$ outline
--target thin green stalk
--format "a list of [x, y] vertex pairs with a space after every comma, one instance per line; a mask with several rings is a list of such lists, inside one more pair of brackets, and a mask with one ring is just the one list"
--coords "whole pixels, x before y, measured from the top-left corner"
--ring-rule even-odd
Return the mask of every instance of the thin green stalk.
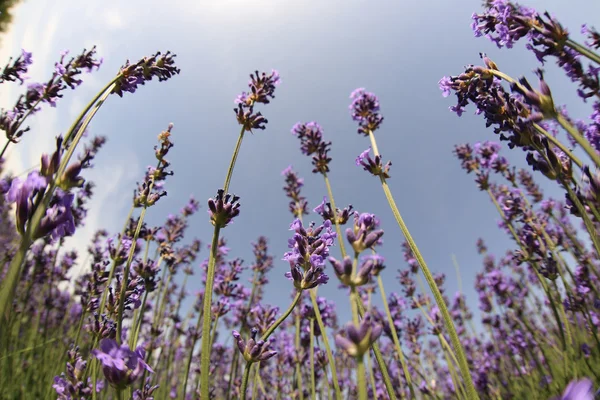
[[[395, 218], [407, 241], [411, 250], [416, 258], [439, 308], [458, 360], [458, 365], [466, 385], [467, 396], [471, 400], [477, 400], [479, 397], [475, 388], [465, 353], [442, 295], [433, 277], [399, 212], [385, 178], [380, 176], [381, 183], [386, 197], [391, 208]], [[375, 138], [373, 132], [369, 130], [369, 135], [375, 155], [379, 155], [376, 144]]]
[[588, 140], [579, 132], [577, 128], [572, 125], [562, 114], [556, 113], [555, 119], [575, 140], [584, 150], [588, 155], [594, 162], [597, 168], [600, 168], [600, 156], [596, 150], [592, 146]]
[[[385, 362], [377, 344], [378, 343], [373, 343], [371, 346], [375, 355], [376, 360], [382, 374], [383, 381], [389, 396], [391, 400], [396, 400], [395, 392]], [[364, 314], [364, 309], [362, 303], [359, 298], [356, 298], [359, 315], [361, 318]]]
[[368, 351], [365, 355], [366, 359], [367, 366], [369, 373], [369, 378], [372, 389], [372, 393], [375, 394], [376, 392], [376, 383], [374, 373], [374, 369], [372, 365], [370, 354]]
[[583, 168], [583, 164], [581, 160], [576, 156], [559, 140], [543, 128], [538, 124], [534, 122], [533, 126], [536, 130], [544, 136], [553, 144], [557, 147], [569, 157], [579, 168]]
[[565, 42], [566, 45], [592, 61], [596, 63], [600, 64], [600, 55], [599, 55], [586, 47], [582, 45], [577, 42], [570, 39], [567, 39], [566, 44]]
[[266, 341], [269, 337], [289, 315], [293, 310], [298, 303], [300, 299], [302, 294], [302, 290], [298, 290], [290, 306], [283, 315], [276, 320], [265, 332], [262, 336], [260, 340]]
[[[119, 345], [122, 341], [122, 330], [123, 316], [125, 305], [125, 300], [131, 264], [135, 253], [137, 239], [142, 227], [144, 218], [147, 211], [147, 206], [144, 206], [141, 211], [137, 226], [132, 239], [132, 242], [128, 257], [123, 273], [121, 281], [121, 289], [119, 297], [119, 305], [117, 317], [117, 329], [116, 340]], [[149, 190], [152, 191], [153, 180]]]
[[252, 363], [253, 362], [247, 362], [244, 371], [241, 388], [240, 391], [241, 400], [246, 400], [246, 394], [250, 371]]
[[[104, 309], [109, 291], [108, 292], [108, 288], [113, 280], [116, 269], [116, 258], [111, 264], [111, 268], [103, 291], [100, 305], [99, 309], [101, 313], [105, 310]], [[121, 239], [129, 225], [129, 221], [134, 211], [135, 207], [132, 205], [125, 220], [125, 223], [121, 231]], [[122, 240], [119, 240], [117, 244], [116, 251], [117, 255], [119, 253], [122, 246]]]
[[314, 350], [314, 321], [312, 318], [309, 320], [310, 328], [310, 342], [309, 346], [310, 346], [309, 350], [310, 370], [311, 378], [310, 376], [311, 384], [311, 399], [316, 400], [316, 392], [315, 373]]
[[[298, 354], [300, 354], [301, 349], [300, 344], [300, 328], [301, 330], [300, 323], [301, 323], [300, 318], [300, 314], [297, 312], [295, 320], [295, 347]], [[304, 400], [303, 388], [302, 379], [302, 372], [300, 366], [300, 362], [297, 362], [295, 368], [296, 369], [297, 385], [299, 397], [300, 400]]]
[[309, 291], [315, 315], [319, 328], [322, 333], [323, 343], [325, 347], [329, 363], [331, 365], [332, 379], [336, 396], [336, 400], [342, 400], [342, 396], [339, 385], [335, 363], [335, 360], [333, 356], [327, 335], [326, 330], [321, 317], [317, 302], [316, 293], [314, 289]]
[[579, 199], [570, 186], [566, 182], [562, 182], [563, 186], [567, 190], [569, 197], [572, 201], [580, 215], [589, 234], [592, 242], [596, 251], [597, 255], [600, 255], [600, 241], [595, 229], [593, 222], [590, 219], [583, 205]]
[[145, 308], [148, 296], [148, 292], [147, 289], [144, 293], [142, 304], [139, 310], [137, 321], [134, 324], [134, 328], [133, 333], [130, 339], [130, 348], [135, 350], [139, 334], [143, 320], [144, 316]]
[[367, 400], [367, 388], [363, 356], [357, 357], [357, 371], [356, 369], [358, 388], [358, 396], [359, 400]]
[[[211, 315], [212, 295], [215, 273], [215, 266], [218, 250], [219, 235], [221, 229], [220, 225], [215, 225], [207, 270], [202, 319], [202, 333], [201, 356], [201, 397], [204, 399], [209, 399], [210, 387], [210, 378], [209, 374], [210, 362], [210, 337]], [[187, 376], [186, 376], [181, 399], [184, 399], [187, 382]], [[190, 357], [193, 351], [193, 347], [190, 352]]]
[[[416, 398], [416, 394], [413, 387], [412, 378], [402, 351], [400, 343], [389, 307], [382, 280], [381, 275], [378, 275], [378, 284], [382, 300], [388, 323], [392, 334], [392, 338], [396, 352], [399, 358], [407, 385], [409, 388], [412, 398]], [[401, 398], [404, 398], [404, 391], [401, 391]]]
[[340, 251], [343, 259], [347, 254], [346, 252], [342, 233], [337, 216], [337, 210], [332, 190], [329, 179], [326, 173], [323, 173], [323, 175], [325, 182], [330, 202], [333, 210], [334, 216], [334, 223], [338, 240], [340, 247]]
[[238, 137], [232, 157], [228, 169], [225, 181], [223, 188], [225, 194], [227, 195], [230, 184], [233, 172], [236, 162], [241, 146], [245, 131], [244, 125], [242, 127]]
[[254, 366], [255, 373], [253, 378], [252, 393], [252, 400], [255, 400], [258, 392], [258, 382], [260, 379], [259, 372], [260, 374], [260, 362], [257, 362], [255, 368]]

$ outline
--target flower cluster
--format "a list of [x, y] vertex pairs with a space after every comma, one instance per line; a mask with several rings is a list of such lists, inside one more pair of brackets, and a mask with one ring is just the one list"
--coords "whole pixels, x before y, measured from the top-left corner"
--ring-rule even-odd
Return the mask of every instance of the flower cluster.
[[19, 81], [22, 85], [28, 77], [26, 75], [29, 67], [33, 62], [32, 53], [26, 51], [22, 48], [22, 54], [20, 55], [13, 61], [12, 56], [9, 60], [9, 63], [5, 66], [0, 75], [0, 83], [9, 82], [14, 82]]
[[290, 199], [289, 209], [292, 214], [297, 217], [308, 214], [307, 207], [308, 207], [308, 203], [305, 197], [300, 194], [300, 191], [304, 184], [304, 179], [297, 176], [296, 172], [294, 172], [291, 165], [283, 170], [281, 174], [285, 177], [285, 182], [284, 191], [286, 192], [286, 196]]
[[163, 55], [160, 51], [151, 56], [142, 58], [134, 64], [130, 64], [129, 59], [120, 69], [118, 77], [111, 92], [122, 98], [124, 92], [134, 93], [138, 88], [138, 86], [142, 85], [156, 77], [160, 81], [165, 81], [169, 79], [173, 76], [180, 73], [180, 69], [175, 65], [174, 58], [177, 56], [168, 51]]
[[274, 94], [276, 87], [281, 82], [279, 74], [276, 70], [272, 70], [270, 74], [264, 72], [260, 73], [257, 71], [250, 75], [250, 80], [248, 84], [251, 92], [243, 92], [234, 100], [237, 105], [234, 109], [238, 123], [242, 126], [245, 131], [251, 131], [254, 129], [264, 130], [268, 121], [260, 112], [254, 112], [254, 107], [256, 103], [270, 104], [270, 98], [275, 98]]
[[379, 176], [386, 179], [390, 178], [389, 171], [392, 164], [390, 160], [383, 166], [381, 155], [376, 155], [373, 160], [370, 155], [371, 148], [369, 147], [356, 158], [355, 164], [358, 166], [362, 166], [364, 170], [370, 173], [375, 176]]
[[299, 290], [310, 289], [319, 285], [327, 283], [329, 277], [324, 273], [325, 261], [329, 254], [329, 248], [332, 246], [337, 235], [332, 229], [332, 225], [330, 221], [326, 221], [321, 225], [316, 228], [313, 222], [308, 229], [304, 228], [302, 222], [297, 218], [290, 226], [290, 230], [295, 232], [293, 238], [288, 240], [288, 247], [292, 250], [284, 254], [283, 260], [288, 261], [291, 271], [286, 273], [286, 277], [294, 282], [294, 286]]
[[312, 156], [312, 163], [314, 167], [313, 173], [319, 173], [326, 174], [329, 170], [329, 163], [332, 161], [328, 154], [331, 147], [331, 141], [323, 141], [323, 129], [318, 123], [314, 122], [302, 123], [299, 122], [294, 125], [291, 131], [293, 135], [297, 136], [301, 143], [301, 152], [308, 156]]
[[351, 112], [352, 119], [359, 123], [358, 133], [367, 136], [372, 132], [378, 129], [383, 121], [383, 116], [379, 113], [380, 107], [378, 98], [372, 93], [368, 92], [363, 88], [358, 88], [351, 93], [350, 98], [352, 102], [349, 108]]

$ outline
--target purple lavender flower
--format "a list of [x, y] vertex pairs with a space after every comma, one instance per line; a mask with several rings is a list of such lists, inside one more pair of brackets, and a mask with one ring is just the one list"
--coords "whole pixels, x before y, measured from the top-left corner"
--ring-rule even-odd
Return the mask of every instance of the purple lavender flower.
[[46, 188], [47, 184], [47, 180], [36, 171], [29, 173], [25, 180], [18, 178], [13, 179], [9, 190], [6, 195], [6, 200], [10, 203], [16, 202], [16, 226], [19, 233], [24, 235], [26, 223], [33, 214], [34, 200], [40, 191]]
[[346, 353], [351, 356], [356, 358], [360, 358], [368, 351], [370, 347], [381, 335], [383, 329], [381, 325], [375, 324], [372, 320], [371, 316], [367, 314], [358, 327], [351, 323], [346, 326], [344, 337], [340, 334], [336, 335], [335, 340], [337, 346]]
[[348, 220], [352, 214], [353, 205], [350, 205], [342, 210], [338, 208], [334, 214], [331, 204], [327, 200], [327, 199], [324, 195], [322, 203], [317, 206], [313, 211], [321, 216], [323, 220], [327, 220], [331, 221], [335, 223], [336, 218], [338, 225], [344, 225]]
[[254, 107], [256, 103], [270, 104], [269, 98], [274, 98], [274, 92], [276, 87], [280, 82], [279, 74], [275, 69], [269, 74], [264, 72], [260, 73], [255, 70], [255, 74], [251, 74], [249, 83], [250, 93], [244, 91], [234, 100], [237, 105], [234, 111], [239, 124], [243, 126], [245, 131], [251, 131], [254, 129], [264, 130], [268, 121], [260, 112], [254, 112]]
[[291, 165], [283, 170], [281, 174], [285, 177], [286, 184], [284, 188], [286, 195], [290, 200], [289, 207], [290, 212], [296, 217], [308, 214], [307, 207], [308, 207], [308, 203], [305, 197], [300, 194], [300, 190], [304, 184], [304, 179], [297, 176], [296, 172], [294, 172]]
[[580, 380], [572, 380], [565, 389], [561, 396], [554, 399], [556, 400], [593, 400], [595, 397], [593, 389], [593, 383], [589, 378], [585, 378]]
[[46, 211], [45, 215], [41, 221], [38, 229], [33, 238], [40, 238], [45, 236], [51, 234], [52, 239], [56, 240], [62, 237], [74, 235], [75, 229], [75, 225], [71, 207], [74, 199], [74, 195], [70, 193], [66, 193], [59, 189], [56, 189], [51, 205]]
[[357, 166], [362, 166], [364, 170], [369, 172], [375, 176], [379, 176], [383, 178], [390, 178], [389, 171], [392, 164], [389, 160], [384, 166], [382, 163], [382, 159], [381, 155], [376, 155], [374, 160], [370, 156], [371, 147], [360, 154], [357, 158], [355, 162]]
[[26, 74], [30, 65], [32, 64], [32, 53], [26, 51], [22, 48], [22, 53], [11, 64], [12, 56], [9, 60], [9, 63], [5, 66], [0, 75], [0, 84], [7, 81], [14, 82], [18, 80], [20, 82], [21, 86], [27, 78]]
[[328, 154], [331, 146], [331, 141], [327, 142], [323, 140], [323, 129], [317, 122], [300, 123], [295, 124], [291, 131], [293, 135], [297, 136], [300, 140], [301, 144], [300, 148], [302, 153], [308, 156], [312, 155], [313, 173], [320, 173], [324, 174], [329, 172], [329, 164], [331, 160]]
[[96, 349], [92, 350], [92, 354], [101, 362], [104, 375], [108, 382], [117, 389], [123, 389], [130, 385], [141, 377], [146, 369], [153, 374], [153, 371], [144, 360], [145, 356], [145, 351], [140, 346], [135, 351], [131, 351], [128, 346], [124, 344], [120, 346], [114, 340], [108, 339], [103, 339], [100, 343], [100, 349]]
[[377, 130], [383, 121], [383, 116], [379, 115], [380, 106], [378, 98], [372, 93], [366, 92], [364, 88], [359, 88], [351, 93], [350, 98], [353, 101], [349, 107], [351, 114], [353, 120], [359, 123], [358, 133], [368, 136], [370, 132]]
[[240, 352], [246, 361], [251, 363], [256, 362], [265, 361], [277, 354], [277, 351], [268, 350], [270, 344], [269, 340], [265, 341], [261, 340], [256, 341], [256, 336], [258, 332], [257, 328], [252, 328], [251, 333], [251, 337], [246, 341], [243, 340], [238, 332], [234, 330], [232, 333], [236, 341], [237, 346]]
[[144, 85], [146, 81], [151, 81], [155, 76], [160, 81], [165, 81], [169, 79], [173, 76], [180, 73], [180, 69], [175, 66], [174, 59], [177, 56], [168, 51], [164, 54], [158, 52], [151, 56], [143, 58], [134, 64], [130, 64], [129, 60], [120, 68], [119, 77], [112, 92], [122, 97], [124, 92], [134, 93], [137, 89], [139, 85]]
[[290, 225], [290, 230], [296, 231], [293, 238], [288, 240], [288, 247], [293, 250], [284, 254], [283, 260], [288, 261], [290, 266], [290, 272], [286, 272], [286, 277], [294, 281], [295, 287], [300, 290], [313, 288], [320, 284], [326, 284], [329, 278], [324, 272], [325, 263], [324, 260], [329, 256], [329, 249], [334, 243], [336, 236], [330, 221], [326, 221], [320, 226], [316, 228], [313, 222], [308, 229], [303, 228], [301, 220], [297, 219]]
[[381, 229], [377, 229], [380, 223], [378, 218], [373, 214], [364, 213], [360, 214], [356, 213], [354, 217], [354, 225], [352, 229], [348, 228], [346, 231], [346, 236], [348, 241], [352, 246], [355, 252], [360, 253], [365, 250], [381, 243], [381, 238], [385, 232]]
[[225, 194], [223, 189], [219, 189], [214, 199], [212, 198], [208, 200], [209, 213], [211, 222], [214, 226], [225, 227], [232, 222], [235, 217], [239, 215], [239, 207], [240, 209], [239, 197], [231, 194]]

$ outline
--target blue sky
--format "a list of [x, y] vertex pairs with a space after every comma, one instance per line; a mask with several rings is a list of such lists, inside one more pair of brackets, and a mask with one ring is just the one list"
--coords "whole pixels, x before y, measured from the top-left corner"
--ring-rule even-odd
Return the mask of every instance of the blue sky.
[[[395, 279], [398, 268], [405, 268], [399, 246], [403, 239], [377, 181], [353, 163], [357, 155], [369, 146], [368, 139], [358, 135], [348, 112], [349, 93], [360, 86], [379, 95], [385, 122], [376, 134], [383, 157], [393, 161], [390, 184], [401, 212], [432, 271], [447, 273], [449, 294], [458, 288], [451, 255], [455, 253], [461, 269], [463, 286], [474, 308], [478, 307], [472, 288], [474, 275], [482, 268], [475, 247], [477, 237], [485, 238], [492, 252], [502, 254], [510, 243], [496, 225], [497, 215], [485, 195], [478, 192], [470, 176], [465, 176], [452, 154], [454, 144], [495, 138], [471, 109], [460, 119], [448, 110], [454, 99], [443, 98], [436, 83], [442, 76], [459, 74], [465, 64], [479, 63], [478, 52], [485, 51], [507, 74], [532, 76], [531, 70], [536, 67], [536, 58], [521, 45], [512, 50], [500, 50], [483, 38], [475, 38], [470, 28], [471, 14], [481, 9], [479, 1], [349, 1], [252, 1], [232, 0], [163, 2], [153, 1], [114, 1], [90, 2], [60, 0], [49, 2], [25, 0], [14, 9], [14, 24], [0, 39], [0, 61], [25, 49], [34, 53], [32, 80], [47, 80], [60, 51], [70, 49], [74, 54], [95, 44], [106, 62], [77, 91], [68, 93], [56, 109], [48, 109], [31, 120], [32, 131], [9, 154], [9, 168], [18, 173], [36, 164], [42, 152], [51, 152], [55, 135], [64, 132], [88, 100], [110, 79], [126, 59], [136, 60], [157, 50], [176, 52], [181, 74], [167, 83], [150, 82], [134, 95], [110, 98], [92, 124], [89, 132], [108, 136], [108, 142], [87, 177], [98, 184], [88, 224], [69, 244], [84, 249], [91, 234], [100, 227], [117, 232], [129, 208], [135, 182], [143, 176], [145, 166], [152, 163], [156, 135], [172, 121], [175, 146], [170, 155], [175, 175], [168, 180], [168, 196], [149, 212], [150, 223], [160, 223], [168, 213], [176, 213], [192, 193], [201, 201], [202, 211], [194, 217], [189, 234], [209, 243], [212, 229], [206, 214], [206, 201], [221, 186], [239, 129], [232, 110], [234, 97], [246, 88], [248, 75], [255, 70], [279, 70], [282, 80], [273, 102], [260, 110], [270, 120], [267, 129], [245, 138], [230, 190], [241, 197], [241, 216], [223, 232], [234, 254], [252, 262], [251, 242], [261, 235], [268, 235], [276, 264], [265, 301], [286, 308], [291, 284], [282, 276], [288, 267], [283, 260], [291, 219], [282, 188], [281, 170], [291, 164], [305, 179], [304, 193], [312, 210], [326, 193], [321, 176], [311, 174], [310, 159], [300, 154], [297, 139], [289, 133], [295, 122], [316, 120], [324, 127], [326, 139], [333, 141], [331, 176], [337, 206], [353, 205], [358, 211], [378, 214], [386, 231], [381, 254], [386, 257], [388, 268], [383, 272], [389, 292], [400, 289]], [[595, 24], [587, 16], [600, 14], [600, 4], [587, 1], [536, 0], [523, 3], [556, 14], [577, 39], [581, 23]], [[547, 65], [547, 78], [558, 104], [569, 104], [572, 116], [585, 118], [589, 109], [577, 102], [575, 89], [554, 65]], [[341, 323], [349, 319], [348, 303], [334, 278], [318, 293], [338, 302]], [[4, 85], [0, 94], [0, 106], [9, 108], [22, 88]], [[512, 160], [521, 160], [523, 153], [508, 154]]]

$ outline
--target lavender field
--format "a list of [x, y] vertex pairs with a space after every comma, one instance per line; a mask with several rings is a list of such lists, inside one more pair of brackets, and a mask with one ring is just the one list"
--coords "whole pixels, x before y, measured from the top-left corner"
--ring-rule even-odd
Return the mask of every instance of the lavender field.
[[[445, 44], [429, 51], [419, 47], [421, 37], [403, 36], [396, 62], [383, 62], [372, 39], [382, 37], [404, 8], [351, 3], [347, 12], [322, 5], [285, 14], [285, 25], [249, 17], [232, 1], [201, 10], [231, 16], [210, 39], [189, 35], [168, 39], [180, 30], [166, 6], [161, 25], [135, 30], [107, 2], [106, 13], [82, 12], [72, 29], [94, 32], [79, 39], [46, 8], [25, 4], [3, 21], [13, 27], [0, 36], [0, 55], [10, 53], [0, 68], [0, 127], [6, 138], [0, 149], [0, 400], [35, 399], [87, 400], [218, 399], [531, 399], [592, 400], [600, 397], [600, 33], [594, 26], [598, 5], [590, 6], [589, 24], [564, 23], [560, 15], [506, 0], [487, 0], [482, 4], [446, 5], [462, 19], [478, 52], [464, 62], [453, 63], [453, 36], [432, 38]], [[357, 31], [348, 60], [333, 51], [328, 60], [301, 51], [313, 47], [316, 55], [331, 51], [326, 42], [307, 40], [311, 33], [293, 30], [310, 20], [335, 43], [349, 25]], [[68, 43], [87, 43], [98, 28], [86, 22], [104, 18], [115, 33], [112, 41], [48, 55], [56, 33]], [[142, 43], [174, 45], [138, 58], [113, 59], [140, 38]], [[30, 21], [48, 23], [47, 36], [37, 39]], [[317, 16], [337, 14], [342, 22], [338, 31]], [[253, 61], [211, 65], [220, 56], [234, 60], [234, 53]], [[251, 15], [268, 15], [282, 5], [262, 6]], [[255, 38], [259, 27], [274, 39], [269, 45]], [[207, 45], [206, 54], [192, 47], [195, 39]], [[320, 68], [302, 69], [317, 58]], [[203, 58], [186, 57], [186, 47]], [[439, 67], [450, 68], [432, 79]]]

